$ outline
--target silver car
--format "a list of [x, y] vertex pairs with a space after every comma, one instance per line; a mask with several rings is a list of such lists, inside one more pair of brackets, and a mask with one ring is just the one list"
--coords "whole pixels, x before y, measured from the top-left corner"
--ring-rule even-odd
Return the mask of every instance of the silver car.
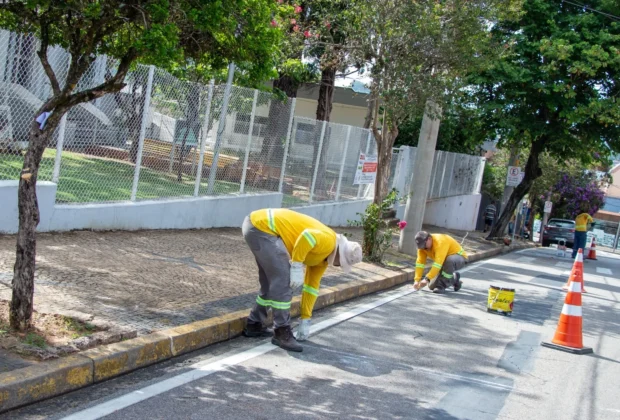
[[572, 248], [574, 243], [575, 224], [574, 220], [560, 219], [553, 218], [548, 221], [547, 225], [543, 227], [543, 236], [542, 245], [547, 247], [552, 243], [558, 244], [563, 239], [565, 242], [567, 247]]

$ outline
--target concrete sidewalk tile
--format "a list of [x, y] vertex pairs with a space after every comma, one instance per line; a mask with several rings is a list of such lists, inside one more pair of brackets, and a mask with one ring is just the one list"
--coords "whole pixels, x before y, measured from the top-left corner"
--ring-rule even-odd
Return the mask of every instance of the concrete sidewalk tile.
[[74, 355], [15, 370], [7, 373], [0, 374], [0, 412], [78, 389], [93, 383], [93, 360], [79, 355]]
[[171, 344], [170, 336], [158, 332], [134, 339], [89, 350], [80, 354], [91, 359], [94, 363], [94, 381], [99, 382], [139, 368], [147, 366], [172, 357]]
[[161, 331], [161, 333], [170, 337], [171, 343], [171, 351], [173, 356], [184, 354], [207, 346], [213, 344], [227, 340], [229, 337], [229, 321], [223, 317], [217, 317]]

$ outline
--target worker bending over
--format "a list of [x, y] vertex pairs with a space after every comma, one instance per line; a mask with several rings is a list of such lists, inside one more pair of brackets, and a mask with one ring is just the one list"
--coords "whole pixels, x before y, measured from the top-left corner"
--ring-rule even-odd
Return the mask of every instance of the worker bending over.
[[301, 352], [302, 348], [293, 335], [290, 325], [290, 311], [292, 296], [292, 288], [302, 286], [301, 313], [301, 321], [298, 329], [297, 340], [302, 341], [308, 338], [313, 308], [318, 296], [321, 279], [329, 264], [340, 267], [346, 272], [350, 272], [352, 266], [362, 261], [362, 248], [357, 242], [350, 242], [342, 235], [337, 234], [331, 229], [312, 217], [286, 209], [262, 209], [252, 213], [243, 221], [242, 232], [245, 240], [255, 257], [259, 270], [260, 293], [248, 318], [244, 335], [251, 337], [268, 336], [273, 333], [266, 327], [269, 307], [273, 313], [275, 332], [272, 343], [284, 349]]

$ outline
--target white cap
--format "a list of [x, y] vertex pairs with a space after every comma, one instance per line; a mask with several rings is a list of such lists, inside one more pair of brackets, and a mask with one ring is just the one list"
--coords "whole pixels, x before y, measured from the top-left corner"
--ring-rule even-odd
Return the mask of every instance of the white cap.
[[361, 262], [363, 258], [362, 248], [359, 243], [351, 241], [351, 242], [343, 235], [337, 233], [337, 245], [333, 252], [328, 256], [328, 264], [333, 265], [337, 251], [339, 254], [340, 266], [344, 272], [349, 273], [352, 266]]

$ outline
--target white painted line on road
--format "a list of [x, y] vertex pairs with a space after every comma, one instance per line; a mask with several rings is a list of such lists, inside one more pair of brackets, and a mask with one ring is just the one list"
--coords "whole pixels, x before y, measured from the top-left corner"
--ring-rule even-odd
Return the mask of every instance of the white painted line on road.
[[611, 275], [612, 275], [612, 271], [609, 269], [608, 268], [596, 267], [596, 270], [598, 274]]
[[562, 268], [568, 268], [568, 269], [572, 268], [573, 264], [566, 262], [559, 262], [555, 264], [555, 267]]
[[[207, 361], [199, 362], [190, 366], [192, 370], [113, 399], [65, 417], [63, 420], [79, 420], [98, 419], [178, 387], [262, 355], [278, 348], [269, 342], [239, 353], [233, 354], [215, 362]], [[315, 333], [340, 323], [395, 300], [413, 293], [414, 289], [409, 287], [404, 290], [366, 304], [360, 305], [346, 312], [339, 314], [332, 318], [318, 323], [311, 328], [311, 332]]]

